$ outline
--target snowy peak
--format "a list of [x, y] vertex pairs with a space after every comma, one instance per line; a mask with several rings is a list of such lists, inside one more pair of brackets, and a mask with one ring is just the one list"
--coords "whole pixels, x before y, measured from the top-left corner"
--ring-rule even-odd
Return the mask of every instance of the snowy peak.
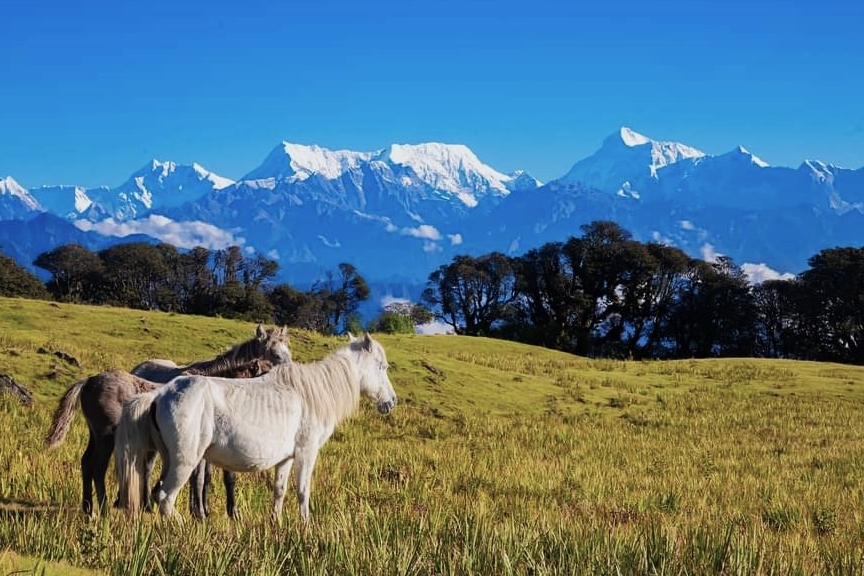
[[[651, 139], [643, 135], [638, 133], [627, 127], [621, 127], [618, 135], [622, 143], [627, 146], [632, 147], [643, 145], [651, 142]], [[609, 138], [614, 138], [614, 134]]]
[[296, 180], [305, 180], [316, 173], [326, 179], [335, 179], [345, 172], [358, 167], [361, 163], [370, 159], [373, 154], [356, 152], [348, 150], [331, 150], [315, 145], [302, 145], [284, 141], [270, 152], [262, 164], [244, 176], [241, 180], [262, 180], [271, 178], [281, 180], [290, 178]]
[[[192, 181], [196, 180], [203, 183], [208, 183], [215, 189], [220, 189], [232, 185], [234, 181], [220, 176], [208, 170], [199, 164], [183, 165], [170, 161], [163, 162], [153, 158], [149, 163], [134, 173], [130, 179], [142, 185], [158, 183], [158, 187], [169, 189], [176, 186], [174, 181]], [[176, 183], [176, 185], [182, 187], [182, 182]]]
[[511, 178], [481, 162], [477, 156], [467, 146], [456, 144], [445, 144], [432, 142], [413, 145], [393, 144], [380, 153], [376, 159], [386, 162], [391, 165], [410, 168], [422, 182], [436, 190], [457, 196], [463, 203], [470, 207], [476, 206], [480, 197], [490, 194], [501, 196], [507, 195], [510, 191], [506, 184]]
[[576, 163], [566, 175], [558, 181], [567, 184], [578, 184], [593, 188], [615, 192], [619, 191], [626, 182], [630, 187], [641, 186], [640, 181], [646, 178], [657, 179], [659, 170], [667, 166], [688, 160], [694, 161], [705, 156], [704, 152], [692, 147], [676, 142], [654, 140], [627, 127], [622, 127], [606, 138], [600, 149], [591, 156]]
[[518, 187], [536, 187], [540, 184], [528, 175], [509, 176], [486, 165], [466, 145], [431, 142], [416, 144], [393, 144], [383, 149], [372, 152], [360, 152], [348, 150], [331, 150], [315, 145], [301, 145], [285, 141], [274, 148], [267, 156], [262, 164], [244, 176], [242, 181], [275, 182], [293, 182], [306, 180], [314, 175], [329, 182], [349, 176], [358, 186], [362, 186], [364, 171], [378, 174], [384, 179], [404, 187], [429, 190], [439, 197], [452, 197], [468, 207], [475, 207], [481, 198], [488, 195], [502, 197]]
[[10, 175], [0, 179], [0, 197], [2, 197], [11, 204], [13, 202], [22, 206], [24, 210], [33, 211], [40, 211], [41, 207], [38, 201], [22, 186]]
[[726, 157], [730, 158], [734, 161], [743, 161], [754, 165], [760, 168], [765, 168], [769, 167], [769, 164], [750, 152], [743, 146], [739, 145], [731, 151], [718, 157]]
[[535, 178], [523, 170], [517, 170], [509, 175], [509, 179], [504, 183], [511, 192], [522, 191], [531, 191], [543, 186], [543, 182]]
[[45, 209], [57, 215], [67, 218], [74, 218], [89, 209], [93, 204], [91, 193], [107, 192], [107, 188], [98, 189], [90, 193], [82, 187], [78, 186], [63, 185], [51, 186], [44, 185], [38, 188], [33, 189], [29, 191]]
[[685, 159], [705, 157], [705, 153], [697, 149], [677, 142], [665, 141], [657, 141], [638, 133], [627, 127], [621, 127], [618, 132], [613, 134], [604, 141], [604, 147], [617, 146], [623, 145], [649, 160], [648, 167], [652, 176], [656, 178], [658, 169]]

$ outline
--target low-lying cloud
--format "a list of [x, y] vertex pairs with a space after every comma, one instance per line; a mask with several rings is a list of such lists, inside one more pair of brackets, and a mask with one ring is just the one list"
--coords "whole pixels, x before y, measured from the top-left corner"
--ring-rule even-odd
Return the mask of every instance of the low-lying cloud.
[[180, 248], [190, 249], [199, 246], [211, 249], [222, 249], [233, 245], [242, 247], [245, 243], [245, 239], [229, 231], [201, 221], [190, 221], [178, 222], [164, 216], [155, 214], [142, 219], [117, 222], [112, 218], [108, 218], [99, 222], [92, 222], [85, 220], [78, 220], [74, 222], [75, 226], [84, 231], [94, 231], [104, 235], [122, 237], [137, 234], [147, 235]]

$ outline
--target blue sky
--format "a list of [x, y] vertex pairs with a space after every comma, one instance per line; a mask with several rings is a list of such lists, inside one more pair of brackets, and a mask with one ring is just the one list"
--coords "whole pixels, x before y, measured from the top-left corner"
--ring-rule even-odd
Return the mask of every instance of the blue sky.
[[152, 158], [200, 164], [226, 177], [237, 178], [258, 165], [281, 140], [338, 149], [375, 150], [390, 144], [435, 141], [468, 144], [485, 163], [506, 172], [522, 167], [543, 180], [562, 176], [574, 162], [598, 149], [603, 138], [624, 124], [655, 139], [680, 141], [716, 155], [741, 144], [771, 164], [796, 166], [809, 157], [857, 168], [864, 165], [864, 2], [826, 0], [819, 3], [738, 0], [682, 2], [532, 0], [528, 2], [454, 0], [386, 2], [379, 0], [356, 1], [132, 1], [4, 0], [0, 6], [3, 35], [0, 63], [5, 85], [0, 91], [0, 176], [11, 175], [28, 188], [42, 184], [117, 185]]

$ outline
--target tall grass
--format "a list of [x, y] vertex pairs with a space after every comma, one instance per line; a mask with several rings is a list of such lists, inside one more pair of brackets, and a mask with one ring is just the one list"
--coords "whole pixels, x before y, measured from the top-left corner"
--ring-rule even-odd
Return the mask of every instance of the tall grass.
[[[211, 356], [215, 348], [249, 336], [252, 325], [184, 317], [181, 331], [175, 317], [100, 309], [88, 313], [104, 315], [105, 328], [84, 333], [74, 306], [65, 319], [51, 321], [51, 335], [18, 326], [40, 326], [53, 308], [23, 305], [11, 322], [0, 314], [0, 369], [41, 391], [35, 407], [23, 408], [13, 398], [0, 397], [0, 547], [47, 561], [56, 560], [115, 574], [864, 574], [864, 431], [859, 420], [864, 398], [864, 370], [855, 367], [797, 362], [743, 360], [663, 362], [595, 361], [505, 342], [454, 337], [381, 336], [391, 362], [391, 378], [403, 402], [385, 418], [366, 405], [323, 447], [313, 479], [311, 527], [303, 531], [291, 496], [281, 525], [269, 520], [269, 474], [241, 475], [238, 480], [240, 520], [230, 523], [224, 515], [224, 493], [217, 481], [208, 521], [165, 521], [148, 514], [135, 523], [112, 511], [105, 519], [81, 516], [79, 459], [87, 436], [80, 415], [66, 444], [48, 453], [40, 446], [51, 412], [66, 384], [100, 368], [108, 356], [129, 367], [145, 354], [186, 360]], [[319, 358], [340, 341], [300, 332], [292, 334], [294, 357], [301, 361]], [[47, 343], [85, 358], [80, 368], [63, 366], [54, 378], [38, 377], [58, 361], [34, 350]], [[175, 352], [174, 327], [185, 337], [199, 329], [209, 334], [180, 357]], [[87, 352], [104, 338], [105, 357]], [[142, 323], [152, 331], [139, 335]]]

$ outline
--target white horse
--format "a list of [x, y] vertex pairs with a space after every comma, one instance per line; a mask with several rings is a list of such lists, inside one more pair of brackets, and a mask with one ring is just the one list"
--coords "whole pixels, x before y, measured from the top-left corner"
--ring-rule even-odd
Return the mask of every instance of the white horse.
[[311, 477], [318, 453], [337, 425], [356, 410], [361, 394], [375, 401], [379, 412], [386, 414], [396, 405], [397, 397], [387, 374], [388, 364], [384, 348], [367, 333], [363, 338], [355, 338], [349, 334], [349, 343], [316, 363], [279, 365], [263, 376], [250, 379], [230, 379], [200, 376], [180, 376], [156, 391], [138, 395], [125, 405], [116, 434], [115, 456], [122, 505], [132, 514], [138, 511], [147, 447], [156, 444], [163, 458], [164, 482], [158, 494], [159, 510], [163, 516], [172, 515], [177, 494], [199, 461], [205, 459], [224, 469], [240, 472], [264, 470], [275, 467], [273, 516], [279, 520], [292, 463], [296, 460], [295, 485], [302, 522], [308, 523]]

